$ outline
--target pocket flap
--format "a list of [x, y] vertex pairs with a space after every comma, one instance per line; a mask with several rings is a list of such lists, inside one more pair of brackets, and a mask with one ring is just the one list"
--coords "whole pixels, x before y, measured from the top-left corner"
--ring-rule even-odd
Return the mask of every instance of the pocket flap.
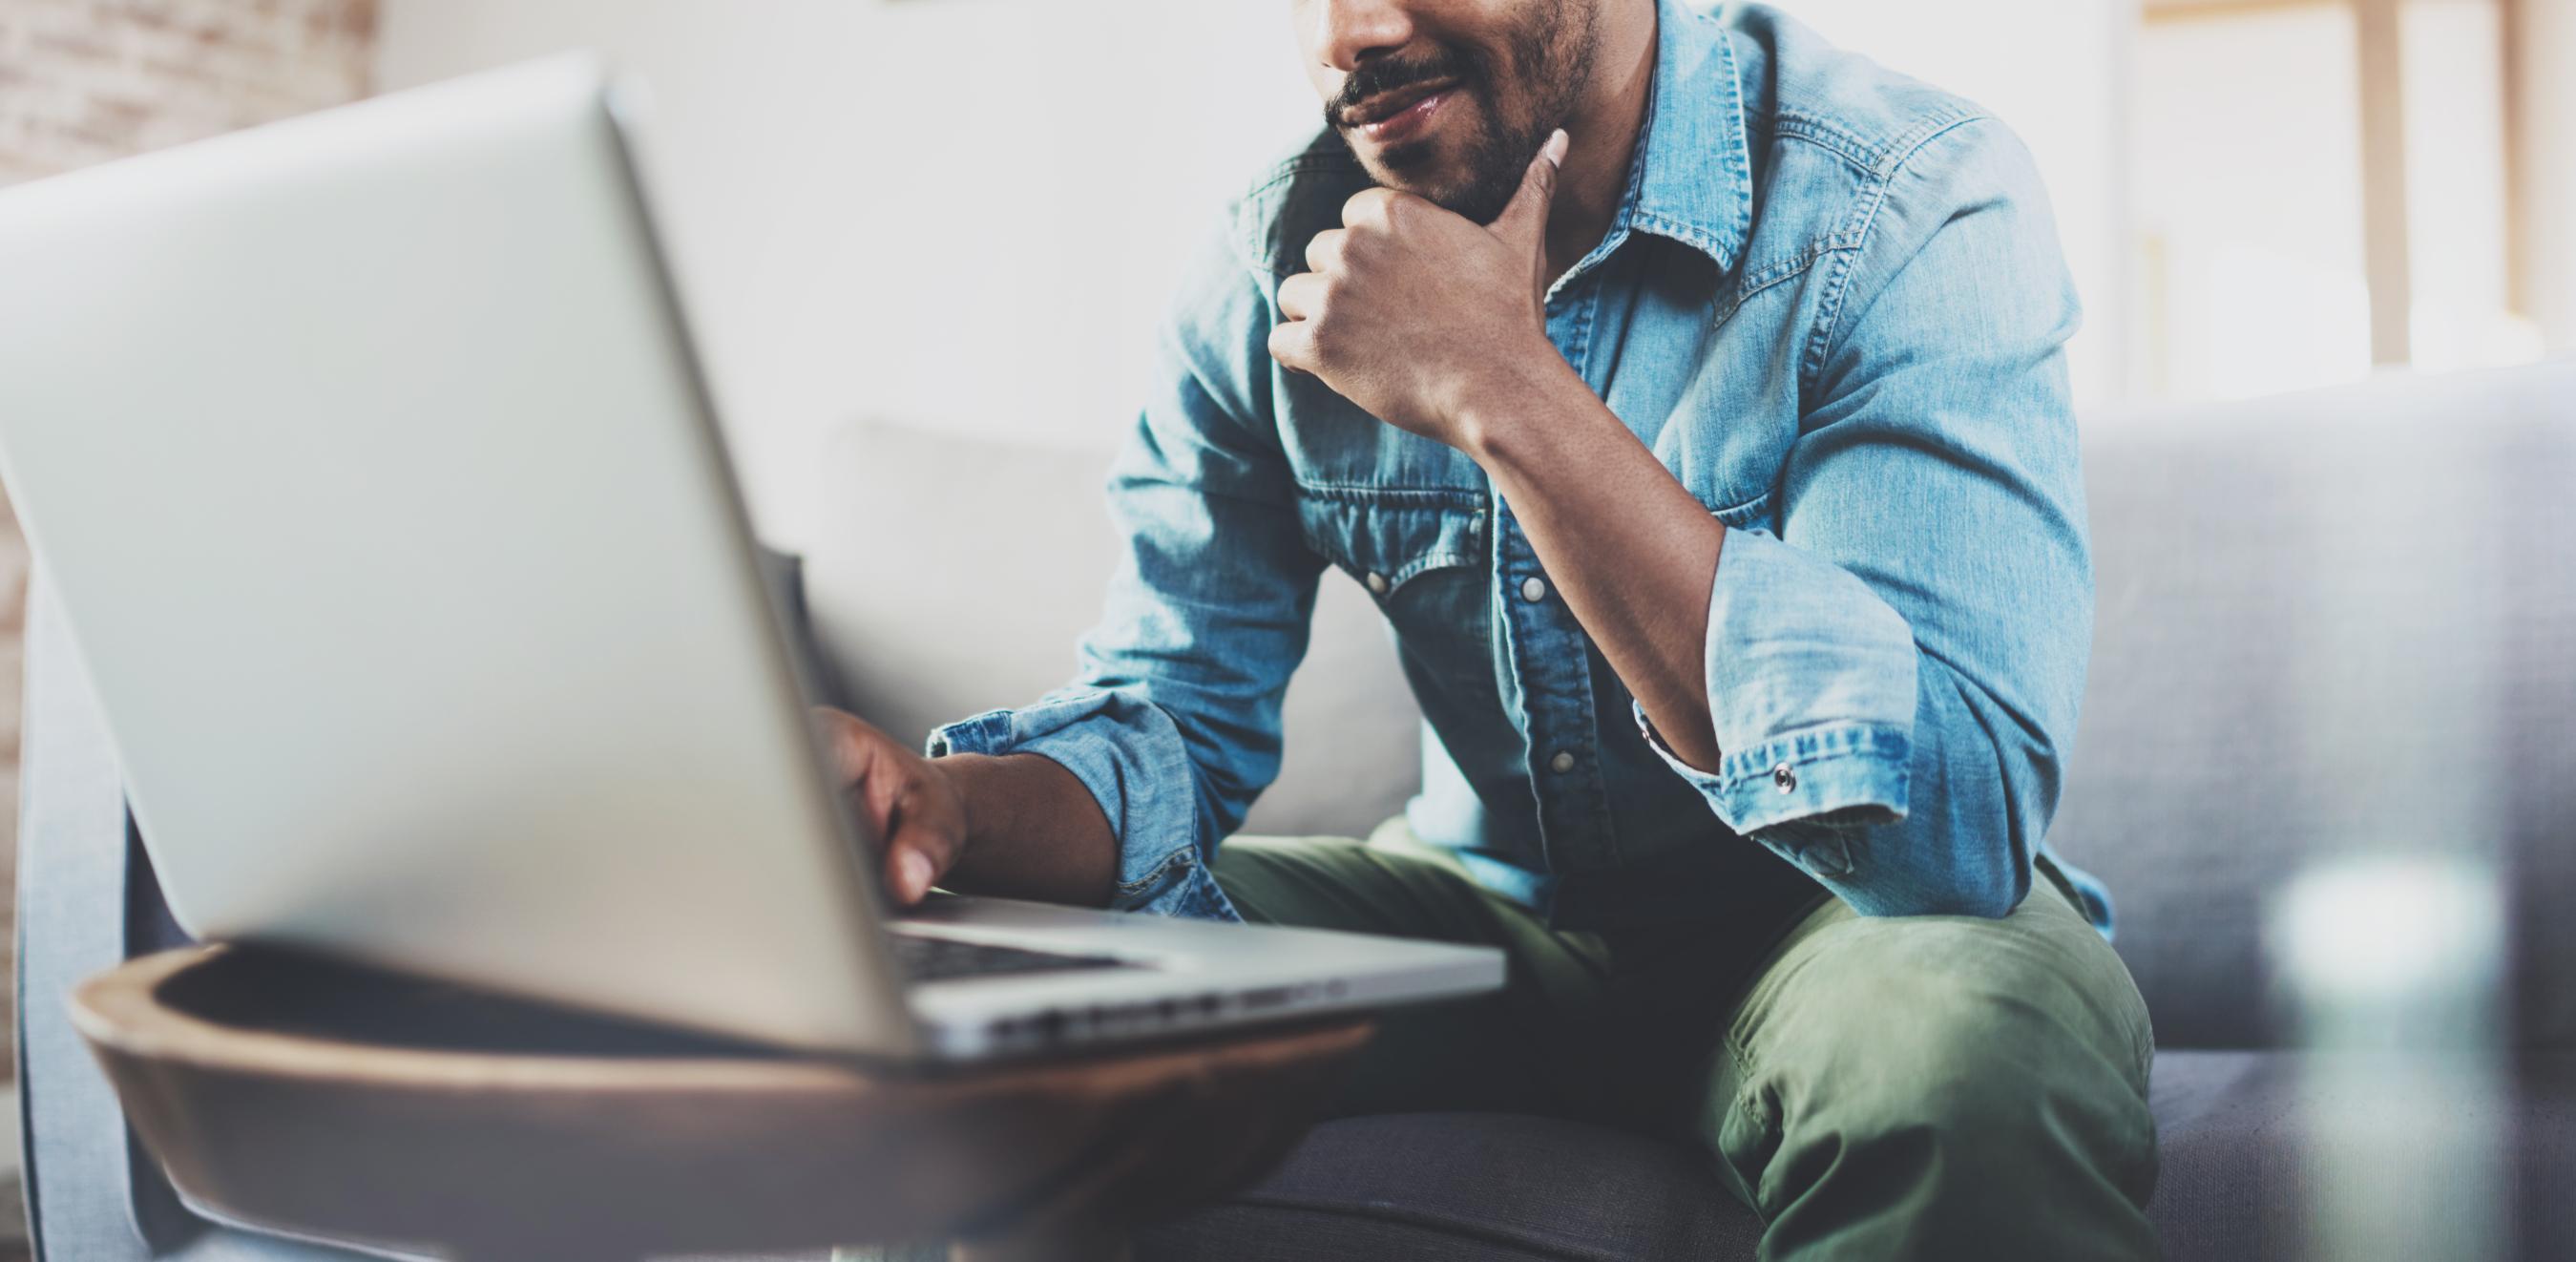
[[1438, 568], [1480, 565], [1486, 557], [1487, 508], [1483, 495], [1472, 490], [1328, 489], [1301, 488], [1300, 521], [1308, 544], [1379, 597], [1391, 595], [1411, 579]]

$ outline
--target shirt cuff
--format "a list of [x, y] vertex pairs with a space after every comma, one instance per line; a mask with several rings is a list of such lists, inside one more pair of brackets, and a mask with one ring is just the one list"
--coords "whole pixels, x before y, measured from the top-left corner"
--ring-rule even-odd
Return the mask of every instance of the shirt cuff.
[[1201, 919], [1242, 919], [1212, 878], [1197, 833], [1196, 778], [1178, 729], [1161, 709], [1148, 700], [1110, 689], [1057, 694], [1025, 709], [991, 711], [938, 729], [925, 742], [928, 756], [1037, 754], [1060, 764], [1085, 785], [1108, 820], [1119, 847], [1119, 874], [1111, 909]]
[[1675, 757], [1638, 706], [1634, 717], [1658, 755], [1700, 793], [1727, 828], [1764, 843], [1821, 876], [1849, 876], [1856, 862], [1850, 847], [1860, 829], [1906, 818], [1920, 659], [1909, 624], [1856, 575], [1762, 531], [1738, 530], [1728, 533], [1712, 587], [1705, 665], [1713, 729], [1722, 758], [1712, 774]]
[[1747, 752], [1724, 757], [1716, 774], [1707, 773], [1677, 758], [1640, 707], [1631, 703], [1634, 716], [1647, 741], [1664, 762], [1702, 794], [1722, 823], [1739, 835], [1756, 839], [1819, 876], [1849, 876], [1854, 870], [1850, 833], [1860, 828], [1905, 818], [1910, 740], [1902, 733], [1872, 727], [1844, 726], [1797, 734]]

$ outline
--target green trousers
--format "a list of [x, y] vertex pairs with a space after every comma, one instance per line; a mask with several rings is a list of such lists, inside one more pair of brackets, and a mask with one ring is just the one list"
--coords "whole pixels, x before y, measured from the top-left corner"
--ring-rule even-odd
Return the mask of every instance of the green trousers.
[[2052, 870], [2008, 918], [1863, 919], [1834, 898], [1782, 909], [1776, 929], [1749, 935], [1740, 927], [1557, 932], [1528, 910], [1481, 887], [1446, 853], [1417, 841], [1399, 818], [1368, 839], [1238, 837], [1221, 848], [1213, 874], [1249, 920], [1498, 946], [1509, 959], [1507, 987], [1489, 996], [1391, 1013], [1351, 1076], [1338, 1107], [1343, 1114], [1451, 1110], [1543, 1113], [1647, 1132], [1707, 1153], [1720, 1183], [1764, 1220], [1763, 1259], [2028, 1259], [2052, 1262], [2155, 1258], [2158, 1246], [2143, 1210], [2156, 1176], [2154, 1130], [2146, 1099], [2153, 1045], [2144, 1004], [2126, 970]]

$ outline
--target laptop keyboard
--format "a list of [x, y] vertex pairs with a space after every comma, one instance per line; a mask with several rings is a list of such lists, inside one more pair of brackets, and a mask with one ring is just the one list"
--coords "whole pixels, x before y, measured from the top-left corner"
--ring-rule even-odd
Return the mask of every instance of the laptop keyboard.
[[897, 963], [909, 981], [917, 983], [975, 977], [1134, 967], [1138, 966], [1111, 956], [1041, 951], [899, 931], [889, 933]]

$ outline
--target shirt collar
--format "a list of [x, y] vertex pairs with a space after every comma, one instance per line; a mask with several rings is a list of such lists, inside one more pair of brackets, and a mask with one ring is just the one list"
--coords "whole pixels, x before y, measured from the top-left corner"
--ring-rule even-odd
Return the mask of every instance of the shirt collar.
[[1723, 270], [1734, 266], [1750, 231], [1752, 199], [1750, 151], [1738, 64], [1730, 36], [1718, 19], [1694, 10], [1680, 0], [1659, 0], [1657, 58], [1638, 163], [1632, 173], [1625, 217], [1628, 228], [1673, 239], [1707, 254]]

